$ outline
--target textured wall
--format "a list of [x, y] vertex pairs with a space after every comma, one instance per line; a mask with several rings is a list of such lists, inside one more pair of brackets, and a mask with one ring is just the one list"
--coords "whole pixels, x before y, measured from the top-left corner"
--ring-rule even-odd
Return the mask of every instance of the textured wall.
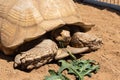
[[120, 5], [120, 0], [96, 0], [98, 1], [105, 2], [117, 5]]
[[84, 0], [83, 2], [97, 5], [101, 6], [106, 7], [112, 8], [117, 10], [120, 11], [120, 0]]

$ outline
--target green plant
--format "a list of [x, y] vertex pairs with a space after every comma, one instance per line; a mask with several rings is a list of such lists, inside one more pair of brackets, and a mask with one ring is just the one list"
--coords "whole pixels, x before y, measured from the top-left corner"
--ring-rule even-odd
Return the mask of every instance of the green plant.
[[[72, 53], [68, 51], [68, 53], [71, 57], [73, 60], [72, 60], [69, 62], [68, 62], [64, 60], [57, 61], [60, 63], [60, 67], [58, 71], [56, 72], [53, 70], [49, 70], [50, 76], [46, 76], [44, 80], [70, 80], [70, 79], [63, 75], [62, 72], [65, 70], [67, 70], [69, 74], [71, 74], [75, 75], [75, 76], [77, 80], [83, 80], [84, 76], [88, 76], [91, 77], [91, 73], [96, 73], [99, 69], [100, 68], [99, 64], [95, 64], [97, 63], [93, 60], [85, 60], [77, 59]], [[59, 44], [62, 45], [60, 46], [64, 48], [64, 46], [62, 42], [59, 42]]]
[[70, 80], [62, 74], [58, 72], [56, 72], [53, 70], [49, 70], [50, 76], [47, 76], [46, 75], [45, 80]]
[[99, 67], [98, 63], [97, 65], [95, 61], [91, 60], [83, 60], [80, 59], [76, 60], [71, 60], [70, 62], [64, 61], [66, 60], [61, 60], [59, 61], [60, 65], [60, 67], [58, 71], [56, 72], [53, 70], [49, 70], [50, 76], [48, 76], [44, 79], [47, 80], [71, 80], [69, 79], [62, 74], [63, 71], [66, 70], [67, 70], [69, 74], [74, 74], [77, 80], [83, 80], [84, 76], [90, 76], [91, 78], [91, 74], [92, 72], [96, 73], [98, 71]]

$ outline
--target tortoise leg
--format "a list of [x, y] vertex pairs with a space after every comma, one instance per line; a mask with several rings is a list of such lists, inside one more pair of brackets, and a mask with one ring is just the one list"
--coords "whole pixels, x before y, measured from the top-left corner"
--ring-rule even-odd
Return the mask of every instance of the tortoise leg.
[[22, 52], [16, 56], [14, 62], [14, 66], [15, 68], [19, 68], [23, 70], [27, 70], [25, 69], [30, 70], [34, 68], [37, 68], [48, 62], [49, 62], [54, 59], [55, 56], [58, 49], [57, 44], [51, 40], [50, 39], [46, 39], [44, 40], [36, 46], [33, 48], [25, 52]]
[[[93, 35], [91, 35], [87, 33], [79, 32], [79, 29], [75, 29], [75, 31], [73, 32], [75, 32], [71, 38], [70, 45], [70, 46], [65, 47], [67, 48], [60, 48], [58, 51], [56, 57], [55, 55], [55, 59], [59, 59], [69, 56], [68, 52], [71, 52], [73, 54], [79, 54], [85, 52], [92, 51], [96, 50], [100, 48], [102, 44], [102, 40], [99, 38]], [[70, 47], [71, 46], [73, 47]]]
[[57, 52], [57, 55], [55, 57], [56, 60], [67, 57], [68, 56], [69, 56], [68, 52], [72, 53], [73, 54], [78, 54], [89, 51], [89, 47], [77, 48], [68, 46], [65, 48], [59, 48]]
[[73, 34], [70, 44], [71, 46], [80, 48], [81, 47], [89, 47], [89, 51], [93, 51], [99, 49], [100, 48], [102, 44], [102, 40], [99, 38], [93, 35], [88, 34], [88, 33], [77, 32]]

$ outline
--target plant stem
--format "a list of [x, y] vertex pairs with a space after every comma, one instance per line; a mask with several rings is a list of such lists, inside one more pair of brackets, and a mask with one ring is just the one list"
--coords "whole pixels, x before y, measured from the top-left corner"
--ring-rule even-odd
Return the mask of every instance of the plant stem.
[[77, 71], [72, 68], [71, 68], [77, 75], [78, 76], [80, 80], [83, 80], [83, 78]]
[[74, 60], [78, 60], [77, 59], [69, 50], [68, 53]]

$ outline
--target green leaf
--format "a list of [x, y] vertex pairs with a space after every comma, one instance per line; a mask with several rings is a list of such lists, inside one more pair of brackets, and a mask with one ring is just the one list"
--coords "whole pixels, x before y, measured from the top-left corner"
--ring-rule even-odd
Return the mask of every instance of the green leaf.
[[46, 76], [44, 80], [70, 80], [66, 77], [61, 73], [56, 72], [53, 70], [49, 70], [50, 76]]
[[77, 78], [80, 80], [83, 80], [84, 76], [91, 76], [92, 71], [93, 72], [95, 72], [99, 69], [99, 65], [94, 63], [96, 62], [92, 60], [74, 60], [70, 62], [67, 62], [63, 60], [58, 61], [61, 63], [61, 66], [58, 72], [58, 73], [62, 73], [62, 71], [66, 70], [69, 72], [67, 73], [74, 74], [76, 77]]
[[60, 67], [58, 71], [58, 72], [53, 71], [55, 70], [49, 70], [50, 76], [46, 76], [44, 80], [70, 80], [70, 79], [63, 75], [62, 72], [65, 70], [67, 70], [69, 74], [74, 74], [77, 79], [78, 80], [83, 80], [84, 76], [88, 76], [91, 77], [92, 76], [91, 73], [94, 73], [98, 71], [99, 69], [99, 64], [95, 64], [97, 63], [93, 60], [82, 60], [78, 59], [80, 60], [71, 60], [70, 62], [64, 61], [66, 60], [61, 60], [59, 61], [60, 65]]

